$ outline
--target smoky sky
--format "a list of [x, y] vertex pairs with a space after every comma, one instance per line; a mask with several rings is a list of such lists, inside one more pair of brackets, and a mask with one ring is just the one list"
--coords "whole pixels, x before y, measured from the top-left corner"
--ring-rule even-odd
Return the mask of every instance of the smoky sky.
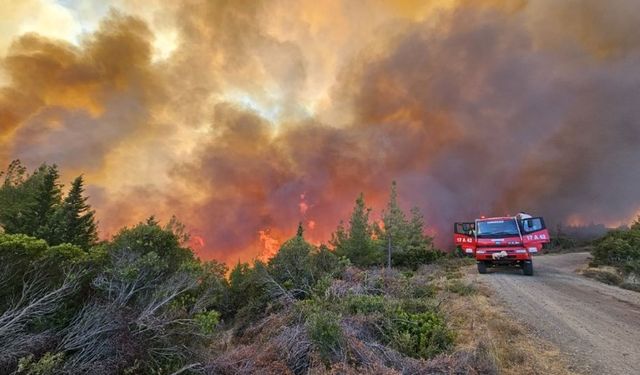
[[315, 242], [327, 241], [340, 219], [346, 219], [358, 194], [362, 191], [375, 219], [385, 204], [391, 181], [397, 181], [403, 207], [419, 206], [439, 246], [448, 247], [452, 222], [484, 215], [511, 214], [521, 210], [545, 216], [548, 224], [601, 222], [612, 226], [633, 219], [640, 209], [637, 193], [640, 187], [640, 38], [632, 30], [640, 19], [635, 1], [535, 1], [442, 2], [448, 5], [426, 10], [410, 2], [401, 8], [376, 0], [368, 7], [347, 2], [308, 3], [221, 1], [209, 2], [191, 1], [169, 8], [178, 35], [175, 49], [164, 59], [153, 58], [154, 33], [145, 19], [113, 8], [96, 29], [75, 44], [32, 33], [14, 39], [0, 65], [9, 82], [0, 91], [0, 162], [20, 158], [32, 167], [44, 162], [58, 163], [66, 179], [83, 172], [88, 177], [90, 201], [98, 211], [103, 237], [154, 214], [165, 220], [174, 214], [191, 230], [199, 256], [234, 262], [264, 255], [269, 243], [291, 236], [300, 220], [306, 225], [306, 236]]

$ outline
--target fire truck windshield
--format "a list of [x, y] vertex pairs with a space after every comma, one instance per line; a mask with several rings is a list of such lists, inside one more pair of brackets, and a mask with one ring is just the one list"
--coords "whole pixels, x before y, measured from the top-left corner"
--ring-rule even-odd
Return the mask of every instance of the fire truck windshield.
[[503, 220], [497, 220], [477, 221], [477, 236], [480, 238], [502, 237], [507, 236], [518, 236], [519, 234], [518, 228], [515, 220], [511, 219], [507, 219]]

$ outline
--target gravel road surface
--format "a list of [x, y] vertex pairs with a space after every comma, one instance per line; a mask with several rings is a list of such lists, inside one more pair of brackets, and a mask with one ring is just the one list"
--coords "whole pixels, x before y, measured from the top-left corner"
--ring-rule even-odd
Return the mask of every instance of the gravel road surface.
[[640, 293], [629, 291], [588, 279], [576, 274], [575, 270], [588, 262], [589, 253], [571, 253], [559, 255], [545, 255], [534, 257], [534, 276], [523, 276], [520, 270], [492, 269], [485, 275], [472, 275], [473, 278], [487, 285], [496, 292], [497, 297], [512, 311], [515, 318], [526, 324], [538, 335], [556, 344], [567, 356], [574, 371], [589, 374], [640, 374]]

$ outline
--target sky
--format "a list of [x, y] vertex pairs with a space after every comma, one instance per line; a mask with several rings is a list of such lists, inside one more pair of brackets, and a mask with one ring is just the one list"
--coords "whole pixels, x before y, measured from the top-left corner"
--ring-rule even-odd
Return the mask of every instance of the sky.
[[267, 256], [303, 222], [307, 237], [314, 243], [326, 242], [341, 220], [346, 220], [360, 191], [376, 219], [384, 207], [392, 181], [397, 181], [401, 204], [407, 209], [416, 205], [424, 215], [428, 231], [440, 246], [450, 246], [452, 222], [525, 211], [544, 216], [549, 226], [600, 223], [615, 226], [634, 220], [640, 210], [640, 33], [640, 3], [633, 0], [535, 0], [269, 1], [67, 0], [0, 0], [0, 166], [18, 158], [33, 169], [44, 162], [58, 164], [65, 184], [81, 173], [85, 175], [90, 204], [96, 209], [104, 239], [154, 214], [164, 222], [174, 215], [190, 229], [193, 248], [201, 258], [236, 262]]

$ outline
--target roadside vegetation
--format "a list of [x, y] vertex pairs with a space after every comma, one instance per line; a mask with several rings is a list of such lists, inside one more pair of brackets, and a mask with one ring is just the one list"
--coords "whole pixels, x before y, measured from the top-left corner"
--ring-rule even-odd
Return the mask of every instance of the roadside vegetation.
[[608, 284], [618, 285], [624, 288], [633, 290], [640, 291], [640, 218], [639, 218], [627, 228], [621, 228], [612, 230], [598, 240], [594, 242], [592, 253], [593, 259], [588, 268], [582, 272], [585, 276], [594, 278]]
[[[184, 226], [174, 218], [164, 225], [152, 217], [132, 227], [123, 228], [108, 241], [98, 241], [94, 214], [84, 193], [82, 176], [75, 179], [65, 195], [55, 166], [44, 165], [31, 173], [16, 161], [2, 175], [0, 190], [0, 353], [0, 373], [31, 374], [67, 374], [87, 372], [94, 374], [263, 374], [456, 373], [497, 374], [505, 363], [491, 346], [492, 339], [468, 340], [474, 329], [455, 307], [462, 300], [478, 299], [478, 289], [463, 278], [468, 259], [451, 258], [438, 251], [423, 230], [423, 218], [415, 208], [408, 217], [398, 204], [395, 182], [391, 188], [389, 203], [383, 212], [381, 225], [371, 222], [363, 195], [358, 196], [348, 222], [339, 224], [329, 246], [307, 243], [301, 224], [294, 237], [283, 243], [278, 253], [269, 260], [235, 264], [230, 270], [224, 263], [199, 260], [187, 246], [188, 236]], [[391, 243], [393, 268], [384, 263]]]

